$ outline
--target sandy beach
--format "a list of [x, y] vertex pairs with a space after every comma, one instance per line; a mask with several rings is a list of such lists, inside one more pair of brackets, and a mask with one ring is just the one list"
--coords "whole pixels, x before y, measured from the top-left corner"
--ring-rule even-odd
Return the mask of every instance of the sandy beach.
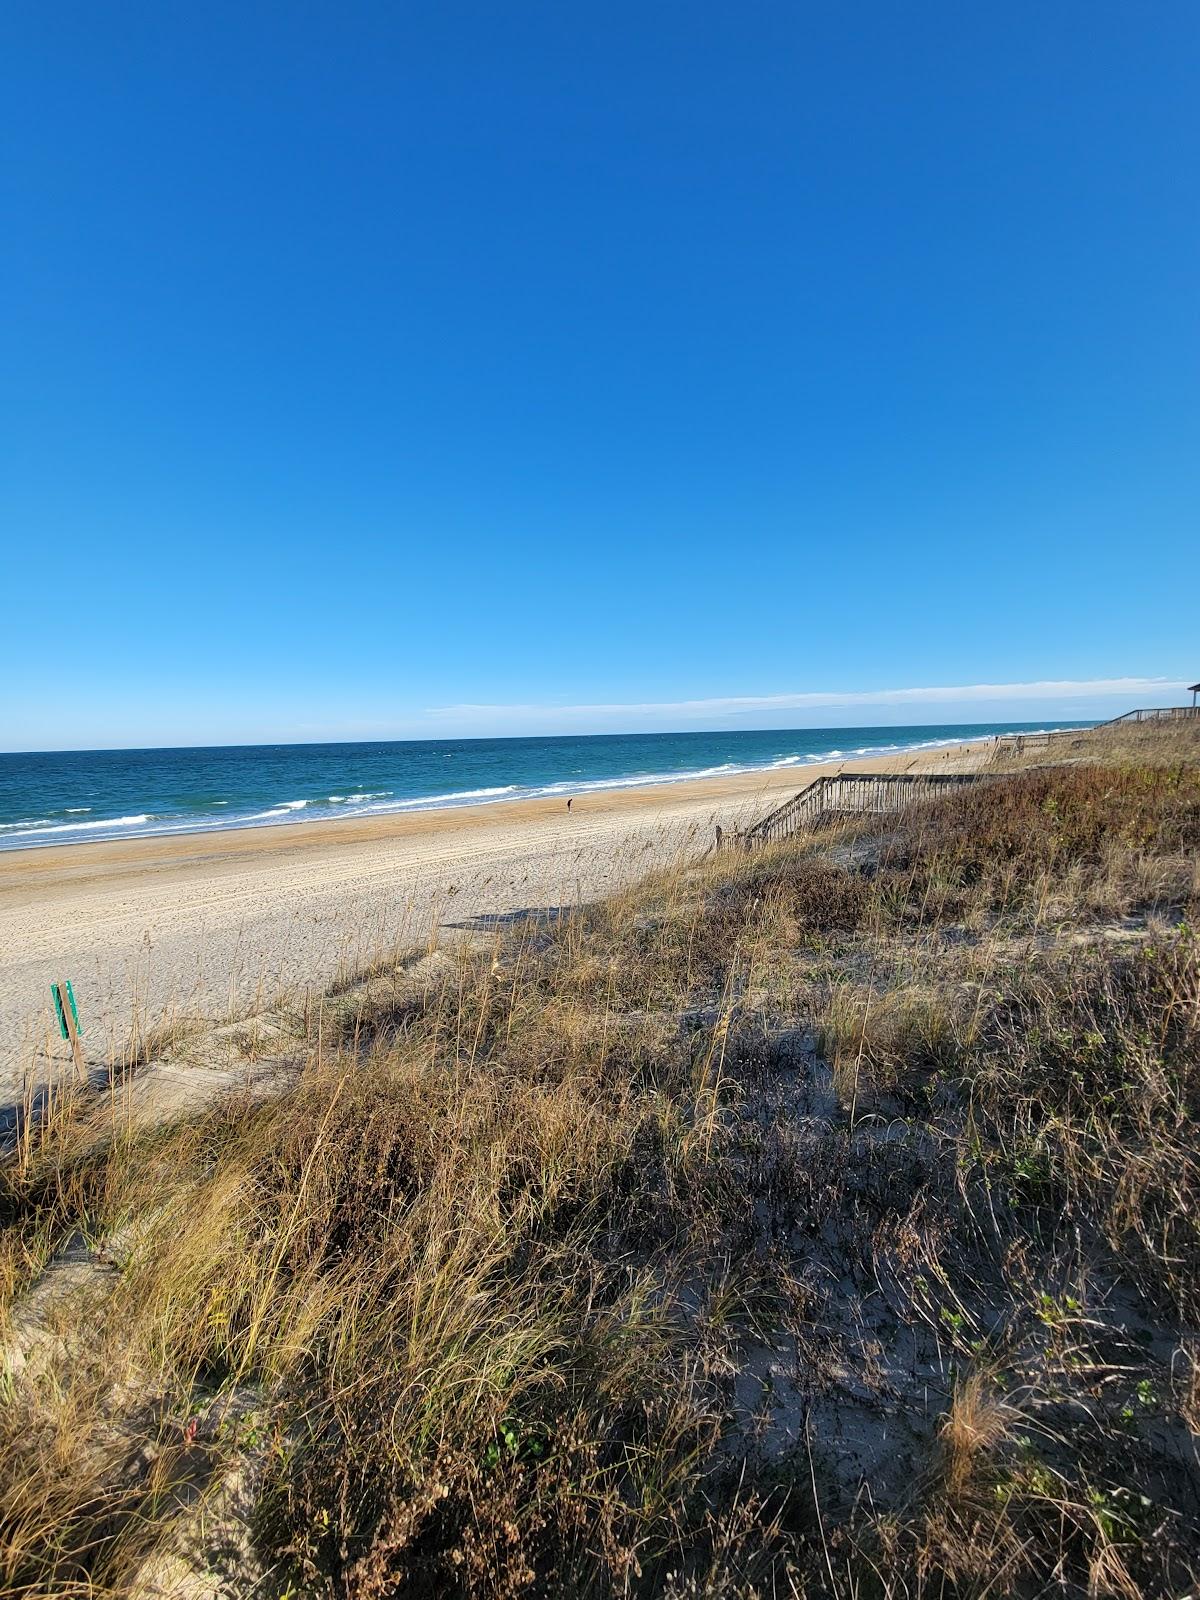
[[151, 1027], [167, 1016], [223, 1019], [286, 995], [320, 991], [338, 975], [391, 949], [426, 942], [433, 928], [477, 928], [524, 911], [574, 904], [613, 889], [677, 854], [705, 849], [718, 823], [728, 828], [760, 815], [822, 774], [850, 766], [857, 770], [967, 769], [980, 763], [989, 747], [984, 743], [928, 752], [587, 793], [567, 813], [562, 799], [503, 802], [473, 807], [16, 851], [0, 855], [0, 1095], [10, 1099], [67, 1060], [51, 1016], [49, 984], [70, 977], [79, 1000], [88, 1064], [101, 1067], [120, 1054], [134, 1026]]

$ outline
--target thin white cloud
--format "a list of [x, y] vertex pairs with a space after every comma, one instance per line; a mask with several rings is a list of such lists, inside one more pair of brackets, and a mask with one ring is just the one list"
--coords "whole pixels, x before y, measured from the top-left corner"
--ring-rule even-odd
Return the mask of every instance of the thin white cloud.
[[1087, 680], [1047, 680], [1025, 683], [875, 689], [867, 691], [818, 691], [659, 702], [567, 705], [470, 703], [428, 709], [423, 716], [444, 725], [465, 722], [498, 726], [518, 723], [552, 722], [556, 724], [608, 722], [613, 720], [678, 718], [684, 720], [837, 708], [990, 704], [1003, 701], [1025, 704], [1119, 697], [1156, 696], [1183, 688], [1182, 681], [1159, 676]]

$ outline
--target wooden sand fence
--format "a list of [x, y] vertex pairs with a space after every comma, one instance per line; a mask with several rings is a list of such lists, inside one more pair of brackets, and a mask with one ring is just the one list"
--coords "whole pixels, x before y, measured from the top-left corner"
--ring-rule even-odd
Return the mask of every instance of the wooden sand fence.
[[749, 850], [764, 844], [776, 842], [844, 818], [892, 814], [949, 792], [955, 786], [983, 781], [994, 775], [979, 773], [951, 774], [921, 773], [892, 774], [843, 772], [819, 778], [745, 831], [719, 835], [718, 845]]
[[991, 761], [999, 761], [1009, 757], [1019, 757], [1031, 750], [1069, 749], [1085, 748], [1085, 736], [1096, 730], [1085, 729], [1053, 730], [1037, 733], [1001, 735], [994, 738], [990, 756]]
[[1139, 723], [1150, 721], [1183, 721], [1200, 718], [1200, 705], [1194, 704], [1190, 706], [1156, 707], [1135, 709], [1099, 725], [1102, 729], [1130, 722]]

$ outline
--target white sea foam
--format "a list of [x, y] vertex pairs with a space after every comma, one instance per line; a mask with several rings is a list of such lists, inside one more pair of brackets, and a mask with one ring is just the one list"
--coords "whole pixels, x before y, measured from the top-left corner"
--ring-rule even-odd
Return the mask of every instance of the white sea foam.
[[506, 785], [393, 801], [387, 804], [362, 806], [359, 810], [342, 814], [354, 815], [390, 813], [430, 808], [440, 805], [453, 805], [476, 799], [487, 799], [517, 793], [518, 785]]
[[307, 800], [294, 800], [285, 802], [280, 802], [268, 810], [250, 815], [239, 819], [239, 822], [247, 822], [275, 817], [286, 816], [294, 812], [307, 807], [311, 802]]
[[573, 782], [563, 781], [531, 788], [525, 792], [531, 797], [542, 797], [689, 781], [752, 770], [733, 763], [724, 763], [718, 766], [673, 773], [660, 773], [638, 774], [617, 778], [606, 778]]
[[150, 814], [139, 815], [110, 819], [102, 819], [86, 822], [47, 824], [43, 821], [35, 825], [17, 824], [8, 825], [26, 834], [51, 834], [108, 828], [125, 828], [141, 826], [150, 821]]

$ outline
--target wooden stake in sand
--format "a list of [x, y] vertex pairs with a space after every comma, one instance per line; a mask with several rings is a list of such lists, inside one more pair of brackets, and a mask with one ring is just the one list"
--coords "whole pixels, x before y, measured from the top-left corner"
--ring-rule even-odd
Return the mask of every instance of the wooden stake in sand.
[[82, 1031], [79, 1025], [76, 1003], [70, 980], [52, 984], [51, 989], [62, 1038], [70, 1043], [75, 1067], [82, 1074], [85, 1070], [81, 1047], [79, 1041]]

